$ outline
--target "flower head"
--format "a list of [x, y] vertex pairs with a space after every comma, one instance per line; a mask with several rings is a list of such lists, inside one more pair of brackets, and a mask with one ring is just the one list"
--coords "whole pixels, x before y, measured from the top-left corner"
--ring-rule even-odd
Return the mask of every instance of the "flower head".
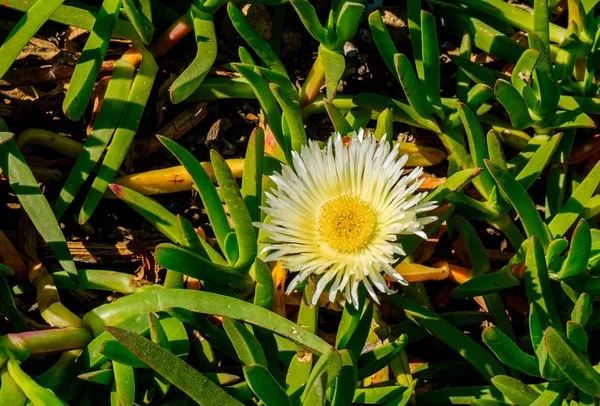
[[381, 292], [394, 293], [388, 287], [384, 278], [385, 273], [400, 283], [406, 284], [405, 280], [392, 266], [398, 255], [406, 255], [397, 239], [400, 235], [415, 234], [425, 239], [424, 225], [434, 221], [435, 217], [418, 215], [436, 207], [435, 202], [421, 202], [427, 193], [415, 193], [422, 182], [419, 178], [423, 172], [423, 168], [415, 168], [409, 175], [403, 176], [403, 168], [408, 158], [407, 154], [398, 159], [398, 144], [392, 150], [388, 143], [378, 143], [372, 135], [364, 137], [362, 129], [358, 134], [354, 133], [350, 145], [346, 148], [339, 133], [330, 138], [326, 148], [321, 149], [317, 142], [311, 141], [298, 153], [293, 153], [294, 169], [284, 165], [281, 173], [271, 177], [277, 187], [266, 195], [268, 207], [261, 208], [271, 217], [268, 222], [255, 224], [265, 231], [271, 241], [263, 252], [269, 252], [266, 261], [281, 260], [290, 271], [297, 273], [286, 289], [288, 294], [311, 274], [321, 275], [311, 302], [315, 304], [330, 281], [329, 300], [334, 301], [338, 292], [344, 292], [346, 298], [358, 308], [358, 288], [361, 281], [374, 301], [379, 302], [374, 288]]

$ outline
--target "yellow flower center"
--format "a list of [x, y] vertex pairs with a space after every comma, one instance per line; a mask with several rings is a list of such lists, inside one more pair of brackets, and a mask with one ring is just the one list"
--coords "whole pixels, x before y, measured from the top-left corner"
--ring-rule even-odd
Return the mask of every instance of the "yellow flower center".
[[364, 249], [369, 243], [376, 228], [376, 217], [370, 206], [356, 196], [348, 195], [343, 195], [330, 200], [321, 206], [318, 214], [317, 227], [318, 233], [322, 240], [328, 244], [331, 248], [342, 253], [349, 253], [358, 251]]

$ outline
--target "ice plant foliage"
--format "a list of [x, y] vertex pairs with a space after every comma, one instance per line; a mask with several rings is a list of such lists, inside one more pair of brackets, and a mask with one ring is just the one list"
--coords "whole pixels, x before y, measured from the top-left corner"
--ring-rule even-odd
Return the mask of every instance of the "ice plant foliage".
[[255, 224], [266, 232], [271, 241], [264, 251], [269, 253], [265, 261], [282, 260], [290, 271], [297, 273], [287, 288], [287, 294], [311, 274], [321, 275], [311, 302], [315, 305], [330, 281], [329, 300], [334, 301], [339, 291], [358, 308], [358, 287], [362, 281], [373, 300], [379, 302], [374, 288], [381, 292], [392, 293], [384, 278], [385, 273], [400, 283], [406, 284], [405, 280], [392, 266], [398, 255], [405, 255], [398, 236], [414, 233], [426, 239], [423, 227], [436, 217], [419, 215], [436, 207], [435, 202], [421, 202], [427, 193], [415, 193], [423, 181], [419, 179], [424, 170], [420, 166], [409, 174], [403, 177], [403, 168], [408, 158], [407, 154], [398, 158], [398, 144], [392, 149], [387, 142], [378, 143], [372, 135], [364, 136], [364, 130], [353, 134], [350, 145], [346, 148], [340, 135], [336, 134], [330, 138], [326, 147], [322, 149], [317, 142], [311, 141], [298, 153], [293, 154], [294, 169], [285, 165], [281, 172], [271, 177], [277, 186], [272, 192], [266, 194], [268, 207], [261, 208], [269, 215], [269, 221]]

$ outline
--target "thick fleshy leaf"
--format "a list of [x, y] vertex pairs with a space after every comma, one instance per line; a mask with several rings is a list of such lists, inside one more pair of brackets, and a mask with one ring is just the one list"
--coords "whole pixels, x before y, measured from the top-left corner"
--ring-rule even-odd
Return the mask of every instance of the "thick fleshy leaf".
[[340, 49], [348, 41], [352, 40], [358, 29], [359, 23], [363, 15], [365, 5], [358, 1], [345, 1], [342, 5], [338, 13], [338, 17], [335, 25], [336, 33], [336, 40], [333, 44], [329, 43], [327, 45], [334, 49]]
[[480, 296], [498, 292], [520, 285], [520, 281], [515, 277], [509, 269], [505, 269], [499, 271], [475, 277], [458, 286], [453, 292], [453, 296], [456, 298], [466, 298]]
[[561, 320], [557, 310], [554, 304], [553, 293], [551, 289], [549, 276], [545, 261], [544, 250], [538, 238], [534, 236], [528, 240], [527, 245], [525, 277], [525, 285], [528, 300], [536, 305], [537, 315], [541, 323], [542, 331], [549, 325], [561, 329]]
[[[371, 301], [365, 301], [364, 307], [360, 306], [361, 311], [353, 314], [353, 322], [336, 346], [337, 349], [348, 349], [358, 358], [362, 352], [368, 336], [373, 318], [373, 314], [374, 310]], [[357, 314], [359, 318], [358, 323], [354, 324], [356, 320]], [[352, 306], [348, 301], [345, 307]]]
[[326, 390], [335, 380], [340, 373], [343, 365], [342, 358], [339, 352], [332, 347], [329, 351], [322, 355], [316, 363], [307, 381], [305, 389], [300, 399], [304, 402], [306, 399], [310, 399], [314, 394], [312, 392], [314, 386], [322, 386], [323, 390]]
[[374, 374], [378, 371], [390, 364], [392, 360], [398, 356], [403, 350], [408, 342], [408, 337], [403, 333], [398, 339], [392, 342], [378, 346], [372, 350], [361, 355], [358, 360], [358, 379], [361, 380], [366, 378]]
[[494, 92], [498, 100], [509, 114], [513, 127], [518, 130], [527, 128], [533, 124], [534, 120], [531, 116], [523, 98], [519, 93], [517, 89], [508, 82], [502, 79], [498, 79], [494, 88]]
[[571, 343], [576, 350], [582, 353], [587, 353], [588, 347], [588, 338], [587, 333], [584, 327], [580, 324], [572, 321], [568, 321], [567, 324], [566, 333], [568, 341]]
[[296, 324], [265, 309], [238, 299], [204, 291], [154, 288], [136, 292], [111, 303], [97, 307], [84, 316], [84, 321], [96, 335], [101, 334], [105, 326], [114, 325], [134, 315], [144, 312], [151, 311], [155, 312], [166, 311], [172, 308], [181, 308], [196, 312], [234, 318], [266, 329], [291, 340], [295, 343], [309, 349], [319, 355], [329, 350], [331, 346], [317, 336], [302, 329]]
[[290, 142], [284, 138], [282, 127], [281, 110], [275, 97], [271, 92], [266, 79], [258, 68], [252, 65], [240, 64], [235, 63], [231, 66], [246, 78], [260, 104], [265, 116], [270, 129], [278, 144], [286, 155], [286, 159], [290, 160], [289, 152], [291, 147]]
[[410, 104], [420, 116], [427, 119], [431, 119], [433, 116], [433, 107], [427, 98], [427, 95], [418, 79], [410, 62], [406, 56], [402, 54], [396, 54], [394, 57], [394, 65], [405, 94]]
[[192, 4], [190, 8], [190, 13], [197, 45], [196, 55], [194, 59], [172, 84], [169, 90], [171, 101], [176, 104], [185, 100], [195, 92], [209, 72], [216, 59], [217, 53], [217, 41], [213, 19], [212, 15], [201, 10], [196, 4]]
[[323, 101], [327, 112], [336, 132], [337, 132], [344, 136], [351, 134], [354, 130], [350, 124], [346, 119], [339, 109], [332, 103], [328, 100], [324, 98]]
[[559, 368], [575, 386], [584, 392], [595, 397], [600, 397], [600, 374], [594, 370], [587, 357], [573, 347], [556, 329], [549, 327], [545, 333], [544, 339], [547, 345], [549, 355]]
[[334, 384], [335, 389], [332, 401], [332, 404], [341, 405], [350, 405], [354, 396], [357, 380], [358, 382], [357, 369], [357, 361], [353, 354], [347, 350], [341, 350], [339, 352], [342, 359], [342, 368]]
[[54, 206], [55, 216], [60, 219], [74, 199], [77, 193], [88, 178], [101, 157], [114, 133], [119, 121], [129, 95], [135, 72], [135, 66], [123, 58], [115, 62], [110, 80], [104, 95], [104, 100], [111, 100], [103, 105], [93, 124], [92, 130], [87, 138], [82, 151], [72, 168]]
[[600, 181], [600, 162], [598, 162], [568, 199], [560, 210], [547, 226], [554, 237], [561, 237], [571, 226], [577, 220], [585, 205], [593, 195]]
[[457, 352], [479, 372], [484, 379], [489, 380], [496, 375], [501, 375], [505, 373], [501, 365], [485, 350], [468, 336], [435, 313], [430, 310], [416, 304], [410, 300], [399, 296], [390, 296], [385, 299], [396, 309], [404, 312], [409, 319], [426, 330], [432, 335]]
[[212, 405], [216, 403], [224, 405], [240, 405], [240, 403], [202, 374], [174, 354], [149, 340], [139, 335], [118, 327], [106, 327], [106, 330], [141, 360], [201, 405]]
[[135, 399], [135, 379], [133, 367], [119, 363], [120, 362], [113, 361], [112, 366], [113, 366], [114, 380], [117, 395], [119, 402], [122, 406], [133, 406]]
[[580, 111], [559, 111], [551, 115], [549, 123], [545, 123], [546, 126], [560, 130], [576, 129], [579, 128], [590, 129], [597, 128], [595, 121], [585, 113]]
[[592, 300], [587, 293], [582, 293], [579, 297], [575, 305], [571, 314], [571, 320], [585, 326], [587, 322], [590, 318], [593, 312], [593, 305]]
[[193, 180], [199, 193], [207, 212], [208, 217], [218, 242], [221, 247], [225, 247], [225, 238], [231, 231], [228, 220], [222, 205], [221, 200], [211, 179], [204, 168], [192, 154], [175, 142], [165, 137], [159, 136], [157, 137], [165, 146], [180, 162], [185, 168]]
[[426, 201], [434, 201], [441, 203], [446, 196], [451, 193], [459, 190], [466, 186], [473, 178], [480, 174], [483, 169], [481, 168], [472, 168], [468, 169], [465, 169], [456, 173], [449, 177], [440, 185], [428, 194], [424, 199]]
[[[455, 215], [450, 218], [449, 222], [453, 230], [457, 230], [459, 233], [465, 245], [472, 264], [472, 269], [468, 276], [474, 278], [470, 280], [473, 281], [490, 270], [490, 265], [489, 260], [482, 242], [475, 229], [469, 222], [459, 215]], [[469, 291], [469, 287], [467, 287], [463, 292]], [[482, 285], [475, 284], [474, 286], [482, 287]]]
[[151, 43], [155, 28], [152, 19], [152, 7], [151, 0], [139, 0], [135, 2], [132, 0], [123, 0], [123, 11], [127, 18], [133, 26], [143, 42], [143, 43], [147, 45]]
[[2, 78], [10, 68], [28, 42], [39, 30], [42, 26], [52, 15], [55, 11], [65, 0], [48, 0], [43, 2], [34, 2], [13, 28], [0, 47], [0, 78]]
[[214, 263], [199, 255], [185, 248], [168, 243], [163, 243], [156, 247], [156, 259], [157, 263], [166, 268], [198, 279], [218, 283], [230, 283], [234, 284], [244, 279], [244, 274], [229, 266]]
[[428, 99], [431, 104], [439, 109], [441, 108], [440, 87], [440, 62], [438, 40], [438, 36], [436, 30], [435, 18], [432, 13], [425, 11], [421, 11], [421, 29], [423, 68], [423, 77], [422, 84]]
[[563, 134], [561, 133], [555, 135], [546, 142], [539, 146], [539, 147], [530, 158], [527, 163], [515, 177], [515, 179], [526, 191], [533, 185], [550, 161], [553, 154], [556, 150], [559, 144]]
[[307, 144], [307, 138], [302, 117], [302, 113], [300, 109], [300, 105], [298, 101], [294, 100], [292, 96], [285, 89], [278, 85], [271, 83], [270, 86], [271, 91], [279, 104], [283, 112], [283, 123], [282, 127], [285, 135], [287, 133], [291, 141], [289, 147], [291, 150], [299, 152], [302, 146]]
[[108, 369], [98, 370], [83, 374], [79, 374], [78, 378], [83, 380], [89, 382], [101, 385], [110, 385], [113, 381], [114, 376], [112, 370]]
[[531, 49], [527, 49], [521, 56], [515, 66], [511, 75], [511, 80], [512, 84], [519, 92], [526, 102], [533, 102], [535, 98], [531, 89], [531, 82], [533, 79], [533, 72], [537, 63], [540, 53], [541, 52]]
[[121, 4], [121, 0], [109, 0], [103, 2], [96, 18], [93, 29], [86, 43], [69, 82], [69, 86], [63, 102], [63, 110], [66, 116], [75, 121], [80, 119], [88, 106], [96, 80], [97, 75], [100, 71], [101, 66], [115, 26], [118, 19]]
[[[456, 75], [456, 93], [457, 97], [460, 101], [464, 101], [471, 87], [471, 81], [469, 77], [462, 69], [458, 69]], [[461, 43], [459, 49], [459, 56], [465, 58], [466, 58], [470, 61], [472, 50], [472, 40], [470, 32], [467, 27], [462, 35]]]
[[[297, 347], [297, 352], [290, 362], [285, 382], [286, 384], [286, 391], [290, 397], [295, 400], [299, 399], [311, 372], [314, 358], [313, 354], [300, 347]], [[317, 332], [319, 306], [311, 304], [311, 300], [316, 288], [316, 283], [314, 278], [309, 278], [302, 296], [297, 322], [304, 329], [313, 334]]]
[[592, 239], [589, 225], [583, 218], [579, 223], [574, 232], [571, 241], [571, 245], [566, 259], [563, 263], [558, 276], [559, 279], [575, 276], [582, 273], [586, 270], [591, 253]]
[[539, 213], [529, 195], [521, 185], [504, 169], [490, 161], [485, 161], [486, 166], [496, 181], [502, 193], [513, 206], [519, 215], [524, 227], [525, 231], [529, 237], [536, 236], [540, 239], [543, 247], [547, 248], [551, 240], [550, 233], [547, 226], [542, 220]]
[[153, 199], [143, 195], [135, 191], [123, 186], [114, 184], [109, 184], [111, 191], [120, 199], [126, 203], [155, 227], [159, 231], [172, 241], [178, 244], [179, 240], [179, 233], [177, 227], [177, 217]]
[[458, 66], [460, 70], [466, 74], [470, 79], [477, 83], [481, 83], [486, 85], [491, 88], [494, 88], [496, 81], [496, 77], [486, 68], [482, 66], [471, 61], [469, 58], [461, 56], [453, 56], [452, 59], [454, 63]]
[[325, 43], [327, 40], [327, 30], [321, 25], [315, 9], [308, 0], [291, 0], [290, 2], [298, 14], [306, 29], [315, 39], [321, 43]]
[[46, 198], [42, 193], [34, 176], [15, 142], [14, 134], [7, 132], [0, 132], [0, 166], [12, 189], [19, 199], [21, 205], [44, 240], [53, 251], [64, 270], [68, 272], [75, 280], [77, 276], [75, 265], [64, 236]]
[[30, 400], [36, 405], [53, 406], [66, 406], [69, 405], [55, 395], [53, 391], [47, 388], [45, 388], [36, 383], [32, 378], [23, 371], [20, 365], [20, 362], [11, 357], [8, 361], [7, 366], [8, 371], [11, 377], [27, 397]]
[[267, 368], [267, 361], [263, 350], [258, 341], [250, 331], [241, 323], [233, 319], [225, 318], [223, 321], [223, 326], [233, 345], [240, 360], [243, 365], [260, 365]]
[[482, 334], [482, 338], [484, 342], [498, 358], [502, 362], [510, 368], [518, 370], [531, 376], [540, 376], [537, 359], [521, 350], [514, 341], [507, 337], [497, 326], [493, 326], [484, 330]]
[[257, 32], [241, 10], [233, 3], [227, 3], [227, 11], [230, 19], [233, 25], [238, 32], [271, 70], [287, 77], [287, 72], [285, 68], [277, 55], [264, 38]]
[[563, 400], [569, 392], [573, 385], [567, 380], [565, 379], [560, 381], [555, 381], [549, 382], [548, 386], [536, 400], [536, 401], [530, 404], [530, 406], [538, 406], [557, 405], [561, 405]]
[[248, 272], [257, 255], [256, 230], [252, 223], [252, 219], [243, 199], [239, 188], [235, 179], [232, 174], [231, 170], [226, 162], [214, 149], [211, 153], [211, 160], [217, 181], [220, 187], [220, 191], [227, 206], [234, 228], [239, 252], [239, 256], [234, 265], [238, 269]]
[[167, 310], [168, 313], [175, 318], [199, 331], [212, 345], [231, 359], [236, 360], [238, 359], [234, 348], [226, 333], [224, 331], [213, 324], [204, 315], [186, 309], [174, 307]]
[[513, 402], [516, 404], [524, 406], [528, 406], [534, 402], [539, 397], [541, 393], [532, 388], [513, 377], [501, 375], [492, 378], [492, 384]]
[[292, 405], [284, 389], [279, 384], [267, 368], [262, 365], [251, 364], [243, 366], [243, 372], [249, 386], [259, 399], [266, 405]]
[[[466, 133], [470, 152], [473, 160], [473, 163], [476, 167], [485, 168], [485, 160], [490, 158], [488, 153], [486, 140], [480, 123], [477, 117], [469, 107], [459, 102], [458, 111]], [[478, 189], [483, 196], [488, 197], [495, 184], [494, 180], [488, 171], [484, 171], [479, 177], [482, 187]]]
[[149, 51], [142, 49], [142, 61], [133, 82], [118, 126], [113, 136], [110, 146], [103, 160], [97, 175], [85, 199], [79, 214], [79, 222], [86, 223], [93, 213], [124, 160], [142, 119], [143, 113], [153, 87], [154, 79], [159, 69], [153, 56]]
[[557, 148], [552, 156], [550, 163], [550, 167], [547, 178], [545, 206], [546, 206], [545, 215], [546, 219], [551, 219], [559, 211], [563, 204], [567, 188], [567, 173], [568, 167], [567, 163], [569, 159], [575, 139], [576, 134], [576, 130], [567, 130], [563, 135]]
[[392, 74], [398, 78], [398, 74], [395, 67], [394, 59], [394, 55], [398, 53], [398, 51], [384, 23], [379, 10], [376, 10], [369, 14], [368, 20], [373, 39], [386, 65]]
[[344, 55], [329, 49], [321, 44], [318, 51], [323, 65], [325, 75], [326, 91], [327, 99], [332, 100], [336, 95], [339, 82], [345, 70], [345, 59]]
[[251, 216], [252, 221], [260, 221], [260, 209], [259, 209], [262, 190], [262, 181], [264, 154], [264, 131], [257, 127], [251, 134], [248, 144], [245, 157], [241, 191], [245, 204]]

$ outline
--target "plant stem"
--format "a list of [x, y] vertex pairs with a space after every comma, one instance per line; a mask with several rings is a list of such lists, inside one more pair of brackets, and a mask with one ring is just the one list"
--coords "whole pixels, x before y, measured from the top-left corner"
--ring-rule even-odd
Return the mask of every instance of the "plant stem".
[[[39, 355], [66, 351], [83, 348], [93, 339], [91, 332], [86, 328], [70, 328], [51, 329], [9, 334], [0, 337], [0, 347], [13, 355], [20, 360], [24, 360], [30, 355]], [[8, 358], [8, 354], [4, 354], [0, 350], [0, 368], [4, 367], [4, 363]]]
[[304, 82], [300, 92], [300, 106], [301, 108], [308, 105], [316, 99], [319, 94], [319, 91], [325, 79], [325, 68], [319, 52], [311, 69]]

